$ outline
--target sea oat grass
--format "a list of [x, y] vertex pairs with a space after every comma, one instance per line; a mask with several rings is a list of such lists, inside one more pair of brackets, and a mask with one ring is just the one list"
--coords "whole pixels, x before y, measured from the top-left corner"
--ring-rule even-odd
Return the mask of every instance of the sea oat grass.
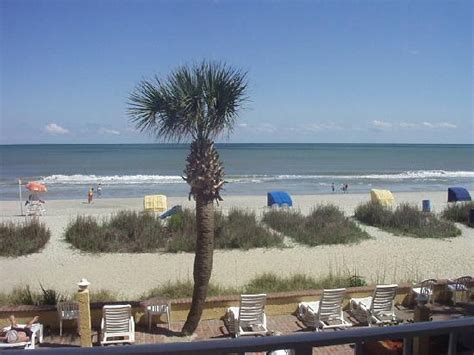
[[[174, 215], [162, 222], [157, 215], [127, 211], [121, 211], [109, 218], [101, 221], [95, 217], [87, 216], [78, 216], [68, 226], [65, 233], [65, 239], [78, 249], [89, 252], [125, 252], [130, 253], [153, 252], [160, 250], [166, 252], [191, 252], [195, 250], [196, 227], [194, 210], [186, 209], [180, 213]], [[283, 238], [275, 233], [269, 231], [257, 222], [255, 213], [234, 209], [226, 217], [219, 211], [215, 211], [215, 241], [214, 245], [216, 249], [247, 249], [259, 247], [283, 247]]]
[[[214, 249], [240, 249], [247, 250], [252, 248], [265, 247], [283, 247], [283, 238], [277, 234], [269, 231], [257, 222], [256, 216], [254, 212], [247, 211], [236, 209], [231, 209], [226, 217], [219, 211], [215, 211], [214, 220]], [[195, 219], [193, 210], [185, 209], [182, 213], [172, 216], [168, 222], [168, 228], [170, 236], [166, 249], [171, 252], [184, 251], [193, 251], [195, 247], [195, 240], [196, 230]]]
[[474, 208], [474, 201], [470, 201], [468, 202], [462, 202], [454, 203], [449, 205], [443, 210], [441, 214], [442, 218], [455, 222], [462, 223], [470, 227], [474, 228], [474, 224], [469, 224], [469, 218], [470, 210]]
[[461, 231], [451, 222], [440, 219], [434, 214], [422, 212], [415, 206], [405, 203], [398, 205], [395, 209], [372, 202], [357, 206], [354, 217], [363, 223], [377, 227], [395, 234], [419, 238], [450, 238], [460, 235]]
[[31, 219], [24, 222], [17, 223], [11, 222], [4, 222], [0, 223], [0, 256], [13, 257], [34, 253], [40, 251], [48, 241], [50, 237], [50, 230], [42, 223], [41, 223], [36, 219]]
[[364, 239], [368, 239], [369, 235], [358, 227], [355, 223], [345, 216], [339, 208], [333, 205], [320, 205], [311, 211], [308, 216], [302, 215], [299, 211], [287, 210], [272, 210], [264, 214], [263, 221], [272, 228], [290, 237], [300, 243], [312, 246], [332, 244], [343, 244], [354, 243]]
[[65, 233], [65, 239], [78, 249], [89, 252], [120, 252], [135, 253], [152, 252], [164, 246], [166, 233], [165, 229], [158, 216], [148, 213], [140, 213], [132, 211], [120, 211], [107, 219], [101, 221], [94, 217], [86, 216], [78, 216], [68, 226]]

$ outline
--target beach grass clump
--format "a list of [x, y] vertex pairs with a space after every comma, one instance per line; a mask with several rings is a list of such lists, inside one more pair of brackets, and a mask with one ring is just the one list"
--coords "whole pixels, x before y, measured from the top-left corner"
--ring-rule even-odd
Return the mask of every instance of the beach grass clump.
[[101, 252], [106, 252], [110, 253], [114, 252], [135, 253], [152, 252], [164, 247], [165, 243], [166, 233], [165, 227], [161, 222], [158, 216], [148, 213], [141, 213], [134, 211], [128, 211], [124, 210], [118, 212], [107, 219], [101, 221], [94, 217], [88, 216], [78, 216], [68, 226], [65, 233], [65, 239], [78, 249], [84, 251], [96, 253]]
[[0, 293], [0, 306], [4, 305], [54, 305], [61, 301], [66, 300], [67, 297], [58, 291], [54, 289], [50, 288], [46, 288], [42, 285], [40, 285], [40, 292], [33, 291], [28, 284], [27, 286], [18, 287], [14, 288], [10, 293]]
[[302, 274], [297, 274], [287, 277], [283, 277], [270, 273], [265, 273], [256, 277], [244, 286], [244, 292], [249, 293], [291, 292], [316, 289], [339, 288], [362, 286], [367, 285], [362, 277], [355, 275], [336, 274], [330, 273], [327, 276], [319, 278], [315, 278]]
[[[265, 247], [283, 247], [283, 238], [277, 234], [269, 231], [260, 224], [258, 222], [254, 212], [238, 209], [231, 209], [226, 217], [219, 211], [215, 211], [214, 218], [214, 249], [240, 249], [247, 250], [252, 248]], [[166, 250], [170, 252], [175, 252], [182, 251], [187, 252], [194, 251], [195, 247], [196, 226], [195, 219], [195, 214], [193, 210], [186, 209], [181, 213], [170, 217], [167, 225], [169, 234], [169, 238]]]
[[100, 289], [96, 291], [92, 291], [90, 294], [90, 303], [95, 303], [116, 302], [120, 300], [119, 294], [108, 290], [102, 289]]
[[458, 236], [462, 232], [451, 222], [440, 219], [434, 214], [421, 212], [416, 206], [405, 203], [399, 205], [394, 209], [375, 202], [368, 202], [357, 207], [355, 211], [355, 218], [363, 223], [377, 227], [395, 234], [419, 238], [449, 238]]
[[263, 221], [272, 228], [284, 234], [300, 243], [312, 246], [332, 244], [343, 244], [354, 243], [364, 239], [370, 238], [368, 234], [359, 228], [355, 223], [345, 216], [343, 212], [336, 206], [332, 205], [320, 205], [313, 209], [308, 216], [301, 215], [301, 212], [292, 210], [272, 210], [266, 213], [263, 217]]
[[[183, 298], [188, 298], [192, 297], [193, 291], [193, 283], [190, 279], [185, 281], [179, 281], [169, 282], [162, 285], [147, 292], [142, 296], [142, 299], [147, 299], [155, 297], [164, 297], [172, 299]], [[214, 296], [234, 294], [239, 292], [240, 290], [221, 286], [211, 283], [209, 283], [208, 289], [207, 296], [211, 297]]]
[[443, 210], [441, 214], [442, 218], [455, 222], [461, 223], [466, 225], [470, 227], [474, 227], [474, 224], [469, 224], [469, 218], [470, 210], [474, 208], [474, 201], [467, 202], [463, 202], [455, 203], [449, 205]]
[[[326, 277], [315, 278], [302, 274], [297, 274], [287, 277], [279, 276], [273, 273], [263, 273], [255, 277], [241, 287], [226, 287], [210, 283], [208, 290], [208, 296], [212, 296], [231, 295], [247, 293], [264, 293], [287, 292], [300, 291], [316, 289], [348, 287], [362, 286], [367, 285], [361, 276], [340, 273], [336, 274], [330, 272]], [[146, 299], [157, 297], [164, 297], [172, 299], [192, 297], [193, 291], [193, 283], [190, 279], [185, 281], [176, 281], [166, 283], [145, 293], [141, 298]]]
[[50, 238], [51, 233], [47, 227], [36, 219], [31, 219], [24, 222], [15, 223], [13, 222], [4, 222], [0, 223], [0, 256], [11, 257], [15, 257], [34, 253], [40, 251], [46, 244]]

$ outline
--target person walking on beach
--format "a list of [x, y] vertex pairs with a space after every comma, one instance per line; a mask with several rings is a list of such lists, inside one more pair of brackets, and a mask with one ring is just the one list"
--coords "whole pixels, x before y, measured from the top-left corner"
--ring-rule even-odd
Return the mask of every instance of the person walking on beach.
[[90, 188], [88, 192], [88, 203], [91, 204], [93, 200], [94, 189], [92, 188]]
[[332, 192], [335, 192], [335, 186], [334, 181], [331, 186], [332, 190]]
[[102, 196], [102, 187], [100, 182], [97, 187], [97, 194], [98, 198], [101, 198]]

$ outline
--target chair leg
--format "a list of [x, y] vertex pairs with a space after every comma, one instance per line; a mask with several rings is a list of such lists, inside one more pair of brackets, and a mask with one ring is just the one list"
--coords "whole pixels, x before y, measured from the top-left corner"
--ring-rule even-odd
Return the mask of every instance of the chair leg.
[[62, 318], [60, 321], [60, 336], [62, 336]]

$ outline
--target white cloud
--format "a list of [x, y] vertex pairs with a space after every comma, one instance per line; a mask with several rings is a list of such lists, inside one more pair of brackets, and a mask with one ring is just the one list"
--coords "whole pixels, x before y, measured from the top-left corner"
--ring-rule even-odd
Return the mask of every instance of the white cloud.
[[112, 135], [120, 135], [120, 131], [112, 129], [104, 128], [106, 127], [102, 127], [99, 129], [99, 133], [101, 134]]
[[288, 128], [292, 131], [306, 133], [314, 133], [322, 131], [331, 130], [339, 130], [343, 129], [339, 124], [333, 123], [332, 122], [326, 123], [322, 122], [324, 123], [314, 123], [304, 124]]
[[242, 123], [241, 123], [237, 125], [240, 128], [249, 131], [261, 133], [273, 133], [277, 130], [275, 126], [271, 124], [267, 123], [252, 124]]
[[426, 122], [422, 122], [422, 125], [425, 127], [433, 129], [446, 128], [456, 128], [458, 127], [454, 124], [447, 122], [430, 123], [425, 121]]
[[383, 121], [375, 120], [371, 123], [373, 128], [379, 130], [385, 130], [412, 129], [416, 130], [423, 129], [452, 129], [457, 128], [457, 125], [447, 122], [432, 122], [424, 121], [420, 123], [418, 122], [404, 122], [406, 121], [398, 122], [389, 122]]
[[44, 128], [45, 132], [52, 135], [62, 135], [70, 133], [68, 129], [62, 127], [55, 123], [48, 123]]
[[392, 123], [378, 120], [374, 120], [372, 123], [373, 128], [380, 130], [385, 130], [390, 129], [394, 126], [393, 125]]

